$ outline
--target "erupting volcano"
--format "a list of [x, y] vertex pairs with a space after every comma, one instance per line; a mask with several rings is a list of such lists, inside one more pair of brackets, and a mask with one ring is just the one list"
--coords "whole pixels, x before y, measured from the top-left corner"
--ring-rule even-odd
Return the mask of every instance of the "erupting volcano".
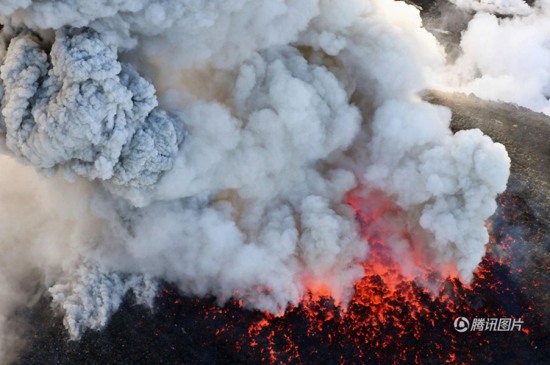
[[[91, 361], [102, 361], [108, 358], [111, 363], [143, 362], [154, 363], [191, 363], [344, 364], [384, 363], [428, 364], [517, 363], [544, 364], [550, 355], [548, 304], [532, 293], [546, 288], [545, 276], [549, 267], [519, 261], [527, 255], [516, 252], [534, 248], [538, 244], [548, 245], [546, 231], [520, 197], [507, 192], [499, 197], [499, 208], [491, 220], [491, 239], [488, 251], [468, 286], [455, 277], [443, 277], [423, 267], [424, 278], [405, 277], [381, 238], [367, 237], [372, 246], [370, 259], [364, 264], [366, 274], [355, 286], [355, 293], [346, 310], [342, 311], [331, 298], [320, 293], [312, 293], [297, 306], [289, 308], [283, 316], [242, 309], [242, 303], [231, 301], [223, 307], [216, 306], [213, 299], [199, 299], [179, 296], [175, 288], [168, 286], [157, 295], [155, 312], [151, 314], [135, 303], [131, 295], [103, 332], [86, 334], [77, 345], [66, 342], [59, 322], [48, 328], [36, 328], [33, 332], [37, 339], [23, 358], [23, 363], [38, 364], [45, 360], [65, 364], [78, 362], [82, 353], [88, 353]], [[458, 317], [473, 319], [515, 318], [522, 322], [522, 326], [511, 331], [484, 331], [483, 327], [463, 333], [454, 329], [453, 322]], [[358, 220], [366, 229], [370, 219], [356, 207]], [[30, 320], [44, 320], [39, 310], [29, 315]], [[419, 282], [439, 283], [430, 290]], [[516, 230], [527, 230], [519, 237]], [[58, 350], [67, 357], [59, 357]], [[511, 225], [517, 229], [510, 232]], [[358, 202], [350, 199], [352, 205]]]
[[545, 34], [550, 27], [550, 0], [522, 1], [447, 0], [408, 2], [389, 0], [216, 0], [203, 2], [192, 0], [116, 1], [0, 0], [0, 247], [0, 362], [19, 364], [131, 363], [400, 364], [546, 363], [550, 357], [549, 241], [550, 152], [545, 143], [550, 133], [550, 46]]

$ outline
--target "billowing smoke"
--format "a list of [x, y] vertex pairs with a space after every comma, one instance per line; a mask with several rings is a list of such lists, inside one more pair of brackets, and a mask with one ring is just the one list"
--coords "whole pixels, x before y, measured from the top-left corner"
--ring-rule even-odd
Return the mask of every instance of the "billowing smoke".
[[[548, 33], [550, 29], [550, 2], [546, 0], [538, 0], [532, 8], [522, 1], [496, 1], [482, 12], [477, 13], [467, 26], [460, 43], [462, 54], [448, 71], [449, 85], [452, 89], [475, 94], [480, 97], [491, 100], [511, 102], [550, 115], [550, 45], [548, 41]], [[467, 9], [477, 9], [477, 4], [490, 4], [485, 2], [469, 1], [453, 1], [458, 5]], [[507, 12], [500, 10], [504, 6]]]
[[499, 15], [527, 15], [533, 13], [531, 8], [524, 0], [452, 0], [450, 1], [459, 7], [459, 8], [476, 11], [476, 12], [491, 13]]
[[158, 109], [153, 86], [134, 71], [131, 66], [121, 65], [118, 61], [115, 47], [105, 42], [94, 30], [64, 29], [55, 33], [55, 40], [48, 55], [40, 46], [37, 37], [24, 33], [17, 35], [9, 41], [0, 72], [3, 86], [2, 114], [0, 129], [5, 133], [5, 146], [18, 157], [41, 169], [52, 169], [60, 167], [70, 174], [74, 173], [92, 180], [99, 179], [116, 186], [144, 188], [156, 183], [161, 173], [172, 167], [174, 157], [183, 138], [182, 124]]
[[483, 256], [488, 236], [483, 222], [495, 211], [495, 195], [505, 189], [510, 164], [505, 149], [476, 130], [453, 134], [449, 128], [451, 111], [421, 101], [417, 93], [440, 83], [446, 67], [444, 50], [422, 26], [418, 10], [408, 4], [382, 0], [275, 0], [267, 3], [249, 0], [199, 2], [191, 0], [123, 1], [28, 1], [0, 1], [3, 45], [0, 52], [1, 134], [0, 216], [2, 259], [0, 272], [2, 352], [10, 347], [13, 311], [44, 287], [64, 316], [71, 338], [78, 339], [86, 329], [101, 329], [130, 289], [141, 303], [152, 305], [158, 279], [172, 282], [188, 295], [214, 296], [222, 303], [235, 297], [247, 307], [281, 314], [290, 305], [297, 305], [308, 291], [323, 288], [344, 305], [353, 293], [353, 283], [364, 275], [362, 263], [368, 256], [368, 242], [360, 236], [354, 210], [345, 201], [351, 193], [366, 197], [365, 212], [378, 203], [367, 198], [370, 191], [381, 191], [402, 213], [392, 231], [414, 232], [408, 236], [392, 234], [386, 238], [405, 267], [411, 265], [413, 254], [444, 275], [457, 273], [467, 282]]

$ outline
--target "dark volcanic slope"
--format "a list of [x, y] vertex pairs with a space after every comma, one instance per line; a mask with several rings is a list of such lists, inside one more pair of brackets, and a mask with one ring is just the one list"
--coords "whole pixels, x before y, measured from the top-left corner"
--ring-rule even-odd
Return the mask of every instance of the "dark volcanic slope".
[[443, 105], [449, 107], [453, 112], [451, 127], [453, 131], [465, 129], [478, 128], [491, 137], [495, 141], [502, 143], [507, 149], [511, 162], [511, 175], [507, 190], [523, 197], [541, 222], [550, 226], [550, 117], [512, 104], [484, 101], [474, 96], [456, 93], [447, 93], [431, 91], [424, 96], [425, 100], [435, 104]]

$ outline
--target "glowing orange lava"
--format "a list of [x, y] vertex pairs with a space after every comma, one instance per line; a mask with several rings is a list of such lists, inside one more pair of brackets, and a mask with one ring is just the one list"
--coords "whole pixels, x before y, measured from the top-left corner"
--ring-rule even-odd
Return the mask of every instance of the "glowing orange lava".
[[[474, 278], [469, 286], [452, 276], [443, 277], [422, 267], [422, 278], [405, 275], [394, 259], [394, 255], [381, 237], [375, 236], [366, 237], [371, 248], [368, 261], [364, 264], [366, 275], [355, 286], [355, 293], [347, 308], [343, 310], [328, 296], [317, 293], [306, 298], [300, 306], [288, 309], [285, 315], [277, 317], [265, 313], [243, 310], [238, 302], [231, 302], [222, 308], [197, 299], [189, 299], [187, 306], [182, 305], [180, 314], [188, 327], [199, 328], [201, 338], [209, 338], [215, 348], [222, 348], [239, 362], [250, 363], [283, 364], [437, 364], [509, 363], [509, 359], [536, 359], [549, 353], [539, 350], [548, 344], [548, 322], [533, 307], [526, 293], [526, 288], [516, 277], [529, 268], [512, 264], [510, 254], [519, 244], [506, 231], [505, 216], [511, 214], [504, 208], [507, 201], [503, 201], [491, 225], [492, 237], [487, 254], [474, 274]], [[470, 331], [461, 334], [454, 329], [453, 321], [460, 316], [468, 318], [521, 318], [524, 322], [523, 330], [506, 332]], [[364, 235], [372, 233], [366, 228], [366, 223], [378, 220], [377, 214], [365, 216], [361, 209], [356, 209], [357, 219]], [[350, 198], [351, 205], [357, 202]]]

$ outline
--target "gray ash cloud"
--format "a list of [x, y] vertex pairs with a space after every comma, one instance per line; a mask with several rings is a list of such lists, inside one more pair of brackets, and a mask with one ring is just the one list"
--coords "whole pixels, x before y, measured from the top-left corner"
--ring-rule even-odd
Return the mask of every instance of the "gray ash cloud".
[[55, 39], [49, 51], [44, 49], [36, 35], [29, 32], [22, 32], [11, 39], [5, 53], [0, 73], [3, 95], [1, 109], [0, 129], [5, 133], [5, 145], [14, 155], [40, 169], [49, 170], [59, 168], [92, 180], [97, 179], [113, 185], [139, 189], [148, 187], [157, 182], [161, 174], [171, 168], [176, 154], [185, 134], [182, 122], [159, 108], [153, 85], [142, 77], [129, 65], [118, 62], [117, 49], [94, 30], [87, 28], [79, 29], [65, 28], [55, 32]]

